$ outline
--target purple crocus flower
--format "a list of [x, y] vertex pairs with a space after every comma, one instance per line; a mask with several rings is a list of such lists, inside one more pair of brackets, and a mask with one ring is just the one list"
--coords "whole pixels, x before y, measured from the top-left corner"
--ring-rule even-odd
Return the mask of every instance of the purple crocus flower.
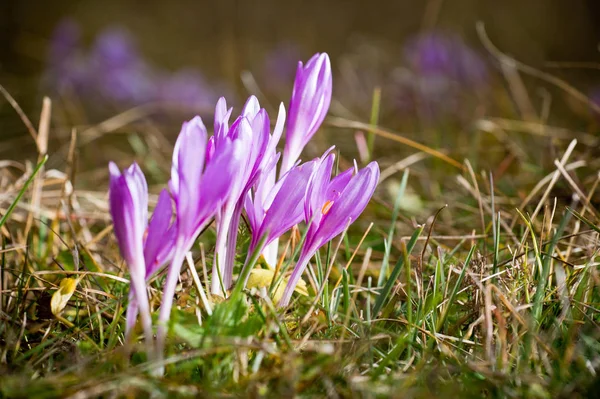
[[263, 246], [267, 246], [304, 219], [304, 201], [307, 185], [317, 165], [317, 161], [314, 160], [294, 167], [285, 174], [280, 180], [272, 185], [272, 174], [265, 174], [265, 179], [261, 179], [253, 191], [247, 194], [245, 207], [252, 233], [249, 249], [249, 255], [258, 249], [262, 252], [264, 248], [256, 248], [262, 238], [266, 236]]
[[159, 93], [158, 95], [160, 100], [170, 105], [186, 109], [203, 110], [207, 110], [213, 105], [217, 98], [213, 89], [199, 72], [194, 70], [182, 70], [170, 75], [165, 76], [160, 84]]
[[[167, 263], [169, 262], [172, 257], [174, 248], [176, 228], [173, 222], [173, 216], [172, 201], [168, 191], [162, 189], [157, 204], [146, 230], [147, 233], [145, 237], [144, 246], [145, 277], [146, 283]], [[139, 311], [136, 297], [135, 296], [133, 290], [130, 290], [130, 301], [127, 310], [126, 321], [126, 335], [128, 335], [135, 323]]]
[[123, 29], [111, 28], [103, 31], [98, 37], [88, 57], [89, 68], [91, 72], [90, 76], [94, 81], [95, 86], [100, 93], [109, 100], [130, 105], [151, 101], [157, 97], [157, 87], [153, 80], [151, 68], [146, 64], [130, 36]]
[[[114, 163], [109, 163], [110, 185], [109, 197], [110, 211], [114, 225], [114, 230], [122, 255], [128, 266], [130, 273], [132, 295], [135, 299], [135, 308], [139, 309], [141, 316], [147, 344], [150, 348], [153, 339], [152, 324], [146, 286], [146, 265], [144, 255], [144, 236], [148, 221], [148, 199], [147, 184], [144, 176], [139, 167], [135, 163], [122, 173]], [[132, 323], [131, 318], [138, 311], [132, 312], [126, 327], [130, 328]]]
[[282, 297], [278, 304], [279, 307], [287, 306], [294, 290], [309, 261], [317, 250], [345, 230], [364, 210], [373, 194], [379, 179], [379, 168], [377, 162], [372, 162], [353, 176], [354, 169], [352, 168], [331, 179], [334, 158], [334, 154], [329, 154], [330, 149], [321, 159], [312, 176], [306, 192], [304, 208], [305, 219], [308, 225], [308, 231], [297, 263], [291, 275]]
[[437, 32], [430, 32], [409, 40], [404, 48], [405, 57], [411, 69], [423, 76], [434, 76], [438, 75], [467, 86], [479, 86], [487, 84], [487, 68], [480, 56], [456, 36]]
[[86, 86], [87, 75], [86, 70], [85, 59], [82, 57], [80, 40], [81, 34], [79, 27], [73, 20], [67, 19], [60, 22], [55, 29], [50, 42], [48, 56], [48, 68], [46, 72], [46, 83], [54, 90], [59, 93], [66, 91], [72, 91], [80, 93]]
[[255, 183], [266, 165], [269, 158], [268, 154], [273, 153], [282, 133], [285, 116], [285, 109], [281, 106], [276, 126], [272, 136], [270, 132], [270, 122], [269, 117], [265, 109], [261, 109], [257, 97], [251, 96], [243, 107], [241, 114], [229, 128], [228, 121], [232, 109], [227, 110], [227, 106], [224, 98], [219, 99], [215, 112], [215, 135], [211, 139], [210, 152], [219, 152], [223, 140], [230, 140], [239, 144], [243, 151], [238, 164], [234, 166], [236, 173], [232, 181], [230, 194], [217, 214], [217, 237], [215, 259], [213, 266], [212, 293], [216, 295], [223, 295], [219, 274], [222, 278], [223, 289], [228, 289], [232, 284], [235, 249], [237, 238], [237, 232], [246, 194]]
[[281, 170], [281, 174], [287, 172], [297, 161], [303, 149], [322, 123], [329, 108], [332, 91], [332, 77], [330, 61], [327, 53], [317, 53], [304, 65], [299, 61], [289, 108], [289, 115], [286, 132], [286, 142], [283, 155]]
[[231, 190], [231, 182], [235, 177], [235, 165], [239, 165], [239, 160], [242, 156], [242, 149], [238, 143], [226, 138], [222, 142], [220, 148], [206, 162], [207, 142], [207, 132], [201, 118], [197, 116], [183, 125], [174, 149], [170, 183], [169, 187], [175, 201], [176, 219], [175, 242], [172, 259], [165, 284], [160, 312], [157, 339], [158, 353], [162, 353], [166, 332], [166, 323], [170, 316], [175, 290], [183, 261], [186, 254], [191, 248], [198, 235], [208, 224], [227, 198]]
[[50, 42], [49, 53], [50, 63], [55, 64], [59, 64], [70, 58], [80, 50], [80, 41], [81, 33], [78, 25], [72, 19], [64, 19], [55, 28]]
[[[268, 94], [279, 94], [283, 95], [285, 93], [284, 97], [290, 96], [289, 85], [293, 80], [298, 60], [302, 58], [300, 50], [296, 44], [291, 42], [281, 42], [269, 51], [265, 56], [260, 76], [262, 77], [261, 85]], [[287, 93], [282, 88], [288, 88]]]
[[460, 115], [465, 112], [461, 107], [469, 96], [473, 96], [481, 98], [487, 87], [489, 82], [488, 70], [483, 59], [457, 36], [434, 31], [419, 35], [409, 40], [404, 47], [404, 55], [408, 68], [404, 70], [397, 71], [393, 88], [396, 103], [408, 114], [418, 114], [425, 120], [434, 120], [451, 115]]
[[[600, 106], [600, 87], [595, 87], [588, 93], [590, 101], [594, 104]], [[590, 107], [589, 109], [591, 114], [594, 118], [598, 119], [599, 115], [594, 109]]]

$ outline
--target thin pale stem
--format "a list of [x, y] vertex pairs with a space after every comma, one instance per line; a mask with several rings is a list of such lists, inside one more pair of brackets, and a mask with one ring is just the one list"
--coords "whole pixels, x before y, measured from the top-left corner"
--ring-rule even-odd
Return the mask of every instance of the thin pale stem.
[[233, 290], [231, 297], [235, 297], [239, 295], [242, 291], [246, 284], [249, 277], [250, 273], [254, 267], [260, 255], [264, 248], [267, 237], [266, 233], [260, 240], [257, 245], [253, 247], [251, 246], [252, 250], [246, 260], [239, 277], [237, 282]]
[[284, 290], [283, 294], [277, 305], [280, 308], [286, 307], [289, 303], [292, 295], [309, 261], [312, 256], [309, 252], [306, 254], [301, 254]]
[[226, 293], [221, 289], [221, 281], [216, 277], [221, 276], [224, 288], [226, 289], [231, 285], [232, 279], [232, 275], [229, 277], [226, 271], [227, 257], [228, 256], [227, 243], [229, 232], [232, 226], [231, 222], [233, 217], [231, 210], [225, 209], [218, 221], [216, 244], [213, 265], [213, 277], [211, 283], [211, 294], [225, 297]]
[[[152, 357], [153, 353], [153, 340], [152, 319], [150, 313], [149, 303], [144, 275], [140, 274], [142, 278], [137, 278], [140, 276], [131, 276], [131, 281], [140, 315], [145, 336], [146, 346], [149, 357]], [[144, 272], [145, 265], [141, 259], [141, 265], [138, 265], [138, 270]]]
[[129, 301], [126, 312], [126, 324], [125, 337], [125, 341], [128, 342], [131, 334], [135, 325], [137, 317], [139, 313], [139, 310], [137, 302], [135, 298], [135, 294], [134, 290], [132, 286], [130, 286], [129, 295]]
[[277, 238], [267, 245], [265, 247], [263, 251], [263, 255], [265, 259], [270, 267], [275, 268], [278, 259], [279, 239]]
[[225, 272], [224, 285], [227, 289], [231, 288], [233, 281], [233, 272], [234, 266], [239, 224], [243, 207], [243, 203], [240, 199], [236, 205], [231, 220], [227, 242], [227, 255], [225, 261]]
[[[174, 255], [168, 271], [167, 277], [164, 288], [162, 301], [159, 316], [159, 321], [157, 333], [157, 344], [158, 360], [161, 361], [164, 359], [164, 350], [166, 337], [168, 329], [168, 323], [170, 316], [174, 298], [175, 291], [183, 262], [185, 255], [188, 251], [190, 245], [186, 245], [183, 241], [176, 244]], [[164, 367], [162, 365], [157, 372], [158, 376], [164, 374]]]

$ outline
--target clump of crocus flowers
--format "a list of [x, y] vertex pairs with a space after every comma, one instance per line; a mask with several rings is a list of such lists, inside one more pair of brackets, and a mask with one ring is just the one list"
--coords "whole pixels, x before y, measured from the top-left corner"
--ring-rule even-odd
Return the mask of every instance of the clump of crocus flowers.
[[[318, 249], [343, 232], [362, 213], [373, 194], [379, 179], [379, 167], [374, 161], [361, 170], [355, 166], [333, 177], [334, 155], [331, 148], [321, 157], [304, 163], [299, 160], [302, 150], [323, 122], [331, 101], [332, 81], [330, 61], [326, 53], [315, 54], [305, 65], [299, 61], [287, 118], [285, 107], [281, 105], [272, 131], [269, 115], [253, 95], [249, 98], [238, 116], [229, 124], [233, 111], [222, 97], [215, 106], [214, 133], [210, 137], [200, 116], [184, 123], [174, 148], [171, 176], [167, 189], [162, 191], [152, 217], [148, 219], [148, 192], [144, 176], [136, 163], [121, 173], [115, 164], [110, 164], [110, 208], [117, 240], [130, 273], [130, 302], [127, 312], [126, 335], [130, 334], [139, 314], [149, 350], [162, 353], [175, 290], [183, 262], [201, 232], [215, 220], [217, 238], [213, 265], [211, 291], [213, 295], [226, 297], [234, 285], [234, 259], [236, 254], [238, 226], [244, 213], [251, 230], [251, 238], [246, 259], [233, 292], [239, 292], [245, 285], [257, 254], [261, 254], [272, 267], [278, 258], [278, 238], [304, 221], [306, 230], [297, 262], [277, 299], [277, 306], [283, 308], [287, 306], [305, 268]], [[156, 346], [152, 345], [153, 333], [149, 302], [146, 287], [147, 280], [168, 265], [160, 310]], [[286, 138], [282, 156], [277, 147], [285, 129]]]

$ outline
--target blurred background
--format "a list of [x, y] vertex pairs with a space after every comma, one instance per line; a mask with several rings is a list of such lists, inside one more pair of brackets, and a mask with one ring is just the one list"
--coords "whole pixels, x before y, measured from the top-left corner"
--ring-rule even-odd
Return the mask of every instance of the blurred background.
[[[0, 83], [17, 101], [36, 126], [44, 95], [53, 100], [50, 165], [60, 167], [64, 162], [73, 127], [78, 131], [83, 170], [100, 168], [99, 176], [104, 176], [107, 158], [131, 160], [132, 147], [137, 156], [154, 160], [157, 177], [165, 170], [172, 143], [182, 121], [198, 113], [209, 119], [217, 98], [224, 94], [233, 105], [241, 106], [248, 94], [257, 94], [263, 105], [272, 110], [280, 102], [288, 103], [297, 63], [320, 51], [330, 53], [335, 78], [331, 115], [367, 123], [372, 118], [373, 90], [381, 89], [381, 104], [377, 111], [377, 123], [413, 139], [441, 149], [460, 159], [479, 150], [471, 144], [482, 119], [500, 115], [513, 120], [538, 121], [557, 126], [569, 126], [590, 135], [597, 134], [597, 118], [586, 103], [574, 100], [542, 79], [501, 69], [497, 56], [489, 51], [476, 31], [476, 23], [483, 23], [490, 41], [503, 53], [562, 80], [592, 99], [600, 99], [600, 3], [596, 0], [507, 0], [503, 2], [474, 0], [392, 0], [368, 2], [357, 0], [299, 1], [136, 1], [130, 0], [70, 1], [0, 0]], [[35, 152], [35, 146], [13, 108], [2, 98], [0, 102], [0, 158], [23, 160]], [[315, 141], [332, 141], [350, 156], [356, 156], [355, 132], [350, 129], [335, 129]], [[390, 141], [377, 146], [376, 155], [391, 161], [415, 152]], [[505, 148], [485, 158], [492, 165], [506, 158]]]

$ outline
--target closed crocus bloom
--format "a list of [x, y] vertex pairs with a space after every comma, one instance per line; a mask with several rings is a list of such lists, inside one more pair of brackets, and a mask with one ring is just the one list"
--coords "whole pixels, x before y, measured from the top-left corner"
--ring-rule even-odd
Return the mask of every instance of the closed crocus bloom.
[[288, 171], [296, 162], [305, 146], [321, 125], [328, 111], [331, 99], [332, 89], [332, 77], [330, 61], [327, 53], [317, 53], [304, 65], [299, 61], [289, 108], [289, 114], [286, 131], [286, 140], [281, 169], [282, 174]]
[[[172, 220], [173, 216], [172, 203], [169, 193], [164, 189], [160, 195], [155, 209], [146, 230], [143, 253], [145, 266], [145, 277], [146, 283], [172, 258], [175, 240], [175, 226]], [[132, 289], [130, 291], [130, 301], [127, 309], [126, 320], [126, 335], [128, 335], [135, 323], [139, 310], [136, 298]]]
[[231, 181], [235, 171], [231, 164], [236, 162], [241, 154], [241, 149], [230, 140], [224, 140], [222, 146], [212, 157], [209, 162], [204, 162], [207, 148], [207, 132], [201, 118], [197, 116], [188, 122], [184, 123], [174, 149], [171, 173], [170, 189], [175, 201], [177, 220], [177, 240], [186, 242], [193, 241], [214, 215], [216, 211], [228, 196], [231, 189]]
[[234, 169], [243, 153], [239, 144], [227, 138], [221, 142], [218, 151], [214, 151], [209, 161], [205, 161], [207, 147], [207, 134], [206, 129], [200, 117], [196, 117], [183, 125], [174, 149], [171, 174], [170, 189], [174, 199], [176, 212], [174, 249], [165, 284], [160, 312], [157, 338], [158, 352], [162, 353], [166, 332], [166, 323], [170, 316], [175, 289], [185, 255], [191, 248], [198, 235], [208, 224], [226, 200], [231, 190], [231, 183], [238, 171]]
[[282, 307], [287, 306], [294, 290], [309, 261], [317, 250], [342, 232], [362, 213], [372, 196], [379, 180], [379, 168], [377, 162], [372, 162], [353, 176], [353, 169], [349, 169], [331, 180], [331, 175], [334, 155], [326, 153], [312, 177], [306, 193], [305, 206], [305, 215], [308, 226], [305, 240], [299, 258], [286, 287], [278, 306]]
[[[269, 117], [265, 109], [261, 108], [256, 97], [250, 96], [243, 108], [241, 114], [229, 128], [228, 123], [232, 109], [227, 110], [225, 99], [220, 99], [215, 110], [215, 134], [212, 141], [215, 152], [219, 152], [222, 140], [228, 140], [238, 143], [242, 149], [242, 153], [235, 167], [236, 173], [231, 183], [232, 188], [230, 194], [217, 214], [217, 239], [211, 291], [216, 295], [224, 295], [222, 288], [228, 289], [232, 286], [234, 260], [237, 237], [237, 229], [240, 219], [246, 194], [255, 183], [263, 170], [271, 153], [275, 151], [275, 147], [281, 136], [285, 119], [285, 111], [282, 105], [272, 136], [270, 130], [270, 122]], [[221, 275], [222, 281], [218, 280]]]
[[230, 232], [237, 229], [239, 222], [239, 216], [236, 211], [236, 206], [242, 194], [251, 171], [253, 138], [250, 122], [245, 118], [240, 118], [234, 122], [227, 135], [215, 140], [215, 154], [219, 153], [222, 142], [235, 142], [242, 150], [242, 154], [235, 162], [234, 168], [235, 172], [230, 183], [231, 187], [230, 193], [216, 214], [217, 233], [211, 292], [216, 295], [224, 296], [223, 288], [228, 289], [232, 283], [233, 267], [233, 259], [228, 259], [229, 253], [233, 258], [235, 251], [235, 246], [228, 252], [228, 245], [236, 245], [229, 240]]
[[[152, 324], [146, 287], [146, 266], [144, 258], [144, 236], [148, 221], [148, 201], [147, 184], [144, 176], [137, 164], [134, 164], [122, 173], [114, 163], [109, 163], [110, 181], [109, 201], [110, 211], [114, 226], [114, 231], [123, 257], [129, 268], [131, 284], [131, 289], [141, 316], [147, 344], [150, 348], [153, 339]], [[130, 323], [128, 319], [128, 328]]]

